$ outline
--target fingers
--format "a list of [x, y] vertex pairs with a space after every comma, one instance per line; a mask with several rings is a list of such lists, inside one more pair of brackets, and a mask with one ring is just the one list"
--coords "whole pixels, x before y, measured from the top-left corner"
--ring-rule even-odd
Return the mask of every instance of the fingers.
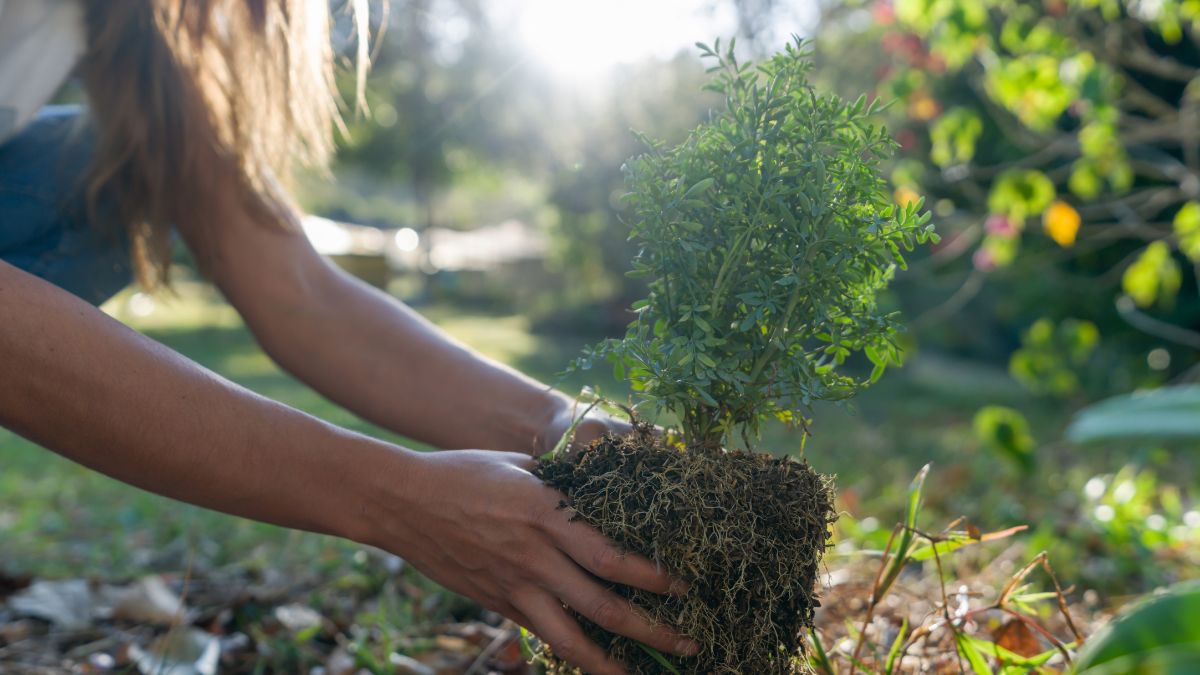
[[537, 460], [530, 456], [522, 453], [508, 452], [498, 453], [510, 463], [518, 468], [528, 472], [532, 471], [536, 466]]
[[622, 551], [596, 530], [581, 522], [571, 522], [568, 512], [560, 510], [546, 524], [556, 545], [578, 564], [597, 576], [610, 581], [660, 594], [681, 594], [686, 588], [686, 583], [671, 578], [661, 566], [639, 555]]
[[575, 431], [572, 448], [577, 450], [585, 447], [595, 440], [606, 434], [611, 434], [622, 436], [632, 431], [632, 426], [626, 422], [606, 415], [602, 417], [586, 417], [580, 421]]
[[555, 586], [549, 589], [571, 608], [607, 631], [625, 636], [662, 651], [683, 656], [691, 656], [698, 652], [699, 646], [693, 641], [679, 634], [664, 624], [657, 624], [637, 610], [630, 601], [604, 588], [563, 556], [553, 577]]
[[626, 675], [626, 670], [586, 636], [578, 624], [566, 611], [558, 600], [543, 592], [528, 592], [516, 603], [522, 612], [533, 622], [529, 627], [541, 640], [549, 645], [557, 657], [592, 675]]

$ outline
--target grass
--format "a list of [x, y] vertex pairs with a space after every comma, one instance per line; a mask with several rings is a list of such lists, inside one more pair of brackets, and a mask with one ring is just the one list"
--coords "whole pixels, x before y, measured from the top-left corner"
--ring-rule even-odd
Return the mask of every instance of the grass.
[[[837, 474], [841, 509], [848, 517], [843, 532], [877, 543], [903, 514], [907, 481], [927, 462], [934, 462], [932, 487], [926, 491], [926, 510], [940, 517], [965, 516], [980, 527], [993, 530], [1021, 523], [1044, 523], [1040, 536], [1051, 543], [1069, 508], [1077, 505], [1081, 486], [1095, 473], [1114, 472], [1130, 457], [1083, 454], [1056, 441], [1067, 416], [1062, 406], [1032, 399], [998, 369], [918, 353], [905, 368], [890, 373], [851, 407], [819, 406], [805, 454], [819, 471]], [[113, 579], [182, 568], [189, 559], [209, 565], [234, 564], [318, 572], [323, 565], [336, 566], [357, 553], [360, 547], [326, 537], [284, 530], [195, 508], [137, 490], [82, 468], [0, 429], [0, 569], [46, 576], [103, 575]], [[262, 353], [234, 311], [206, 286], [189, 285], [177, 297], [158, 300], [151, 312], [145, 297], [120, 296], [105, 310], [156, 340], [248, 388], [342, 426], [406, 444], [406, 440], [354, 417], [282, 372]], [[561, 381], [555, 377], [592, 337], [534, 334], [521, 316], [435, 306], [422, 310], [451, 335], [493, 357], [572, 393], [586, 384], [598, 385], [603, 394], [620, 399], [629, 392], [603, 371], [574, 374]], [[1010, 405], [1028, 413], [1035, 436], [1044, 443], [1038, 450], [1039, 468], [1032, 476], [979, 446], [970, 425], [976, 409], [987, 404]], [[798, 453], [801, 437], [796, 430], [769, 427], [764, 445], [780, 453]]]

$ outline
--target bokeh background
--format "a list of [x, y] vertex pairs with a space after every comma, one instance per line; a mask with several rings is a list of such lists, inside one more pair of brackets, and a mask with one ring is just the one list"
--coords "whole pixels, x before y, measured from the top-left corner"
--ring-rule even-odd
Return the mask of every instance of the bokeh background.
[[[831, 573], [882, 548], [902, 512], [910, 479], [932, 461], [923, 518], [934, 529], [961, 515], [983, 530], [1030, 526], [974, 562], [1046, 552], [1076, 603], [1103, 610], [1200, 570], [1200, 483], [1196, 440], [1133, 435], [1120, 441], [1076, 443], [1066, 437], [1077, 411], [1107, 397], [1193, 383], [1200, 370], [1200, 4], [1190, 0], [614, 0], [405, 0], [371, 5], [373, 63], [362, 113], [351, 112], [332, 177], [307, 176], [296, 195], [311, 215], [304, 226], [314, 244], [346, 269], [416, 307], [459, 339], [572, 394], [587, 385], [618, 401], [629, 397], [628, 387], [604, 370], [560, 375], [583, 346], [622, 332], [641, 287], [624, 274], [634, 253], [621, 212], [622, 163], [644, 147], [631, 131], [677, 143], [720, 102], [701, 90], [706, 76], [694, 42], [737, 36], [737, 53], [748, 60], [777, 51], [795, 34], [814, 40], [816, 85], [853, 99], [862, 94], [893, 102], [880, 118], [898, 142], [887, 172], [898, 203], [922, 199], [943, 239], [898, 273], [884, 301], [904, 316], [906, 362], [849, 406], [819, 405], [803, 455], [819, 470], [837, 475], [843, 514], [827, 566]], [[263, 526], [187, 507], [111, 482], [0, 430], [0, 569], [11, 575], [124, 579], [189, 570], [253, 572], [258, 578], [304, 580], [385, 599], [362, 644], [386, 656], [418, 624], [457, 606], [426, 587], [399, 588], [385, 578], [401, 564], [347, 543]], [[238, 383], [338, 423], [403, 443], [322, 399], [273, 367], [217, 292], [185, 272], [174, 293], [152, 296], [130, 289], [104, 307], [111, 314]], [[783, 455], [800, 453], [800, 431], [770, 428], [766, 446]], [[302, 643], [277, 652], [274, 668], [307, 663]], [[352, 33], [346, 8], [335, 2], [340, 36]], [[347, 68], [342, 89], [353, 108], [353, 74]]]

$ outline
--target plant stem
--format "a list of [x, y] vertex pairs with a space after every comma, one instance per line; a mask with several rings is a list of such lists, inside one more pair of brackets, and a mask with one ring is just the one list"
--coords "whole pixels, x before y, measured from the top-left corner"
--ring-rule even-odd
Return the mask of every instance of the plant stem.
[[776, 338], [779, 330], [786, 330], [794, 312], [799, 303], [800, 297], [801, 285], [797, 284], [791, 295], [781, 321], [774, 325], [766, 347], [755, 363], [750, 373], [750, 382], [756, 382], [762, 370], [778, 350]]

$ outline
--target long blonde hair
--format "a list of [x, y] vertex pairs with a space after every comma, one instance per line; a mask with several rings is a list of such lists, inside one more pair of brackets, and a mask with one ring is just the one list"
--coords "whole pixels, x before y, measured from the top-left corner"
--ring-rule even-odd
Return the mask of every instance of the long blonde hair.
[[[297, 163], [324, 167], [333, 150], [332, 131], [340, 122], [330, 39], [331, 22], [327, 0], [84, 0], [87, 47], [81, 68], [97, 130], [97, 149], [87, 181], [88, 205], [93, 216], [119, 222], [129, 233], [135, 270], [142, 285], [150, 289], [168, 280], [172, 224], [203, 233], [208, 223], [247, 214], [265, 224], [290, 225], [293, 212], [285, 190]], [[358, 19], [360, 89], [365, 65], [365, 17]]]

